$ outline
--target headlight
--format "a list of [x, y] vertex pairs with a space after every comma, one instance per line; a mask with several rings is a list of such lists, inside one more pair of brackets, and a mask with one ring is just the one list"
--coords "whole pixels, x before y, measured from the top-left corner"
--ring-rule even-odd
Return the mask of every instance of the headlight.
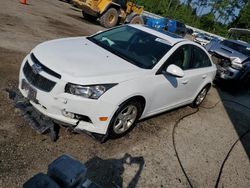
[[231, 64], [232, 68], [238, 69], [239, 70], [243, 68], [243, 66], [240, 59], [238, 58], [233, 58], [235, 59], [230, 59], [232, 60]]
[[68, 83], [65, 88], [65, 92], [68, 93], [75, 95], [80, 96], [87, 98], [93, 99], [97, 99], [102, 95], [108, 90], [118, 84], [108, 84], [94, 85], [84, 86]]

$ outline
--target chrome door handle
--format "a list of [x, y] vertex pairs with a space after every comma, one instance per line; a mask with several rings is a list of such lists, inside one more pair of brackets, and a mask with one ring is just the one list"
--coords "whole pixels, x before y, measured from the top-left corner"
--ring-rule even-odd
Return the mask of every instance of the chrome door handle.
[[208, 75], [203, 75], [202, 77], [204, 80], [207, 76]]
[[182, 84], [187, 84], [188, 82], [188, 80], [184, 80], [183, 82], [182, 80]]

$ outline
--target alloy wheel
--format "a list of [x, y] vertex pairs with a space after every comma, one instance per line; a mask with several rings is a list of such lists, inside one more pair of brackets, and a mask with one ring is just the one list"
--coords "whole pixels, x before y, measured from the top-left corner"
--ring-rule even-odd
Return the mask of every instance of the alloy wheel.
[[136, 106], [132, 105], [128, 105], [122, 110], [121, 111], [116, 118], [114, 122], [115, 122], [113, 127], [113, 131], [117, 134], [123, 134], [125, 132], [132, 126], [136, 119], [138, 114], [138, 110]]
[[197, 97], [196, 101], [196, 105], [198, 106], [202, 103], [206, 96], [207, 92], [207, 88], [204, 88], [199, 94]]

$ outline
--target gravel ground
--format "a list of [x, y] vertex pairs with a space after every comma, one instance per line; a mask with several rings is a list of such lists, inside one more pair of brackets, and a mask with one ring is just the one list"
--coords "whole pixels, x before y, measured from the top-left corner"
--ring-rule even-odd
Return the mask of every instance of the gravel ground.
[[[96, 23], [90, 23], [83, 20], [79, 11], [68, 4], [55, 0], [38, 0], [28, 1], [29, 5], [25, 6], [15, 0], [1, 1], [0, 22], [0, 127], [0, 187], [20, 187], [28, 178], [39, 172], [46, 172], [48, 164], [61, 155], [67, 153], [87, 164], [88, 170], [87, 176], [104, 187], [114, 187], [118, 185], [122, 187], [190, 187], [183, 173], [177, 160], [172, 141], [172, 132], [175, 122], [184, 115], [194, 112], [196, 110], [189, 107], [180, 108], [143, 121], [128, 135], [120, 139], [114, 140], [101, 144], [86, 135], [72, 134], [61, 128], [59, 140], [55, 143], [51, 142], [47, 135], [39, 135], [30, 127], [29, 122], [23, 116], [20, 110], [15, 107], [13, 101], [9, 99], [9, 95], [6, 89], [12, 89], [17, 87], [19, 67], [24, 56], [35, 46], [39, 43], [50, 39], [91, 34], [104, 29]], [[227, 83], [219, 83], [212, 88], [202, 106], [207, 108], [216, 105], [212, 109], [200, 108], [198, 112], [182, 120], [176, 129], [175, 136], [176, 146], [180, 158], [193, 187], [214, 187], [223, 161], [232, 145], [250, 126], [249, 110], [239, 105], [222, 99], [231, 99], [250, 107], [250, 89], [246, 87], [237, 87]], [[247, 135], [235, 145], [225, 165], [220, 180], [219, 187], [250, 187], [250, 171], [249, 160], [250, 154], [249, 135]]]

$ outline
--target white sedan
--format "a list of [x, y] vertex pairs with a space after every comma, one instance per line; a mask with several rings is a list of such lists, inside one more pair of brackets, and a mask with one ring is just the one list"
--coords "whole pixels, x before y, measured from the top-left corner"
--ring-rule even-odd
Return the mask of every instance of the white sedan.
[[21, 66], [19, 88], [24, 97], [28, 98], [32, 105], [43, 114], [53, 119], [73, 127], [77, 131], [86, 131], [114, 137], [120, 137], [132, 130], [138, 120], [181, 106], [190, 104], [193, 108], [200, 105], [204, 99], [216, 74], [216, 67], [212, 62], [207, 52], [197, 44], [169, 33], [165, 33], [139, 25], [124, 25], [87, 37], [68, 38], [44, 42], [33, 49], [24, 59]]

